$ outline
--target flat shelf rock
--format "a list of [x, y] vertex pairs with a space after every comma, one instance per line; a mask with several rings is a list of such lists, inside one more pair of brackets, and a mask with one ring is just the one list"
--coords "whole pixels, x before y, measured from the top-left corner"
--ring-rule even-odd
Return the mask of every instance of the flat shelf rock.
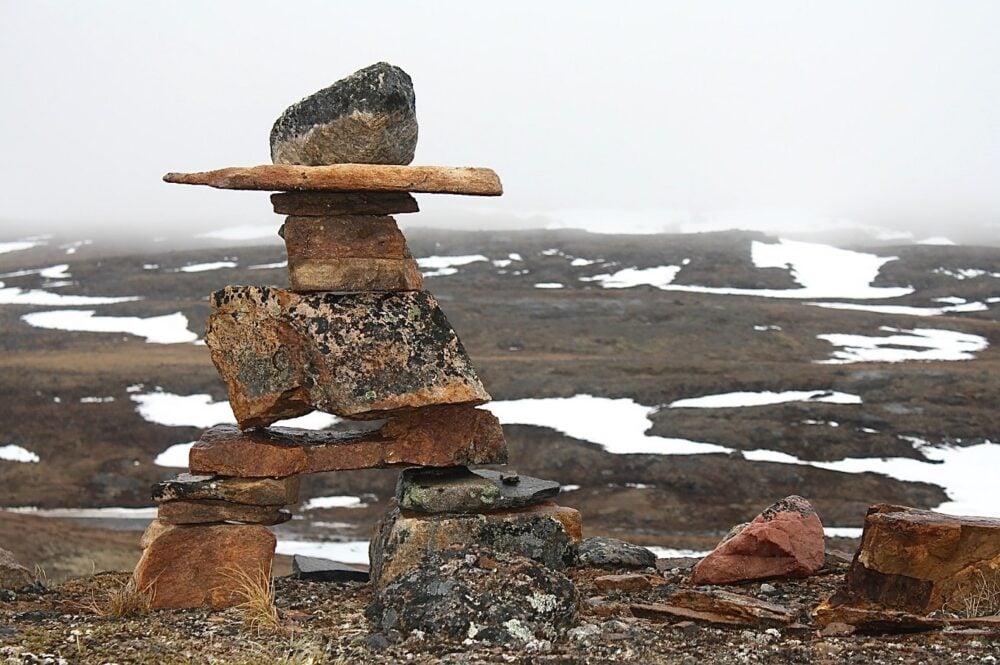
[[499, 421], [488, 411], [465, 407], [436, 407], [413, 412], [391, 419], [378, 430], [361, 433], [350, 433], [279, 427], [246, 431], [228, 425], [216, 426], [206, 431], [190, 451], [189, 462], [194, 473], [210, 473], [253, 478], [284, 477], [305, 473], [381, 468], [401, 465], [448, 466], [467, 464], [502, 464], [507, 462], [507, 448]]
[[337, 164], [321, 166], [307, 166], [284, 164], [272, 164], [247, 167], [231, 167], [203, 172], [166, 174], [163, 178], [166, 183], [201, 185], [222, 189], [273, 191], [278, 192], [307, 191], [354, 192], [395, 192], [434, 193], [485, 196], [500, 196], [504, 192], [499, 177], [492, 169], [477, 167], [412, 166], [367, 164]]
[[443, 469], [407, 469], [402, 472], [397, 484], [396, 499], [401, 509], [427, 513], [474, 513], [532, 505], [556, 496], [561, 488], [558, 482], [517, 475], [517, 483], [505, 482], [501, 477], [511, 475], [491, 470], [471, 470], [465, 467]]
[[174, 478], [162, 481], [153, 486], [152, 499], [159, 503], [177, 500], [215, 500], [259, 506], [277, 506], [297, 504], [299, 500], [299, 479], [295, 477], [277, 479], [269, 478], [239, 478], [183, 473]]
[[230, 286], [211, 295], [215, 311], [209, 318], [205, 339], [215, 365], [228, 385], [230, 402], [240, 428], [260, 427], [318, 410], [353, 419], [375, 419], [426, 406], [455, 404], [478, 405], [490, 399], [460, 341], [433, 296], [423, 291], [343, 294], [332, 293], [302, 294], [270, 287]]

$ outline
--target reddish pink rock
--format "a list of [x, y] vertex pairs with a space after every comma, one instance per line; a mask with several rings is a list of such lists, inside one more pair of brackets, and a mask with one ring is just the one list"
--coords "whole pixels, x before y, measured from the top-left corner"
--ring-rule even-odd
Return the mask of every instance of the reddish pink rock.
[[825, 563], [823, 526], [814, 510], [806, 499], [793, 495], [781, 500], [766, 509], [744, 528], [722, 542], [693, 569], [692, 582], [696, 584], [722, 584], [781, 577], [805, 577], [816, 573]]

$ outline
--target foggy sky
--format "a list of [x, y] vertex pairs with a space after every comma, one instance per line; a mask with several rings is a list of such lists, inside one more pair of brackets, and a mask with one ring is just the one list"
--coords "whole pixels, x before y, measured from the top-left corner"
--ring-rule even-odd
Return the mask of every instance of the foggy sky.
[[1000, 3], [989, 1], [776, 2], [288, 2], [59, 2], [0, 0], [0, 236], [20, 236], [22, 229], [208, 228], [273, 220], [265, 195], [163, 184], [162, 173], [268, 163], [270, 125], [286, 106], [365, 65], [384, 59], [405, 69], [414, 78], [420, 134], [415, 164], [493, 166], [505, 184], [501, 200], [422, 196], [422, 221], [445, 219], [481, 226], [513, 220], [526, 225], [581, 213], [680, 219], [719, 215], [727, 219], [851, 222], [947, 234], [959, 226], [1000, 233]]

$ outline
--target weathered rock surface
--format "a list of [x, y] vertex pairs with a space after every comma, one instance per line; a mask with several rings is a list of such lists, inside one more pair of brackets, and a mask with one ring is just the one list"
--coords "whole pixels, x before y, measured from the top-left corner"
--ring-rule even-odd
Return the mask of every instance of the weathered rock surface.
[[418, 203], [409, 192], [283, 192], [272, 194], [270, 198], [275, 213], [288, 215], [303, 216], [367, 215], [389, 215], [403, 213], [414, 213], [419, 211]]
[[1000, 518], [958, 517], [900, 506], [880, 504], [871, 507], [866, 517], [861, 543], [846, 576], [844, 588], [830, 600], [829, 606], [852, 605], [860, 610], [870, 606], [918, 614], [926, 614], [941, 609], [964, 616], [998, 613], [1000, 604], [995, 597], [991, 607], [986, 600], [1000, 588]]
[[412, 80], [402, 69], [384, 62], [379, 62], [355, 72], [289, 107], [275, 122], [270, 135], [271, 156], [274, 163], [317, 165], [344, 163], [409, 164], [413, 159], [418, 133]]
[[793, 623], [796, 618], [795, 612], [789, 608], [743, 595], [720, 590], [708, 591], [689, 589], [675, 592], [666, 597], [662, 603], [640, 604], [633, 604], [630, 608], [633, 615], [642, 618], [668, 620], [687, 619], [715, 624], [744, 626], [767, 625], [787, 625]]
[[374, 419], [421, 407], [445, 404], [479, 404], [490, 400], [458, 338], [432, 295], [425, 292], [412, 292], [304, 295], [268, 287], [242, 287], [230, 286], [211, 295], [215, 312], [210, 316], [205, 338], [216, 366], [228, 384], [230, 402], [241, 428], [262, 427], [281, 419], [302, 415], [317, 409], [348, 418]]
[[162, 523], [179, 525], [235, 522], [247, 524], [276, 525], [287, 521], [292, 518], [290, 512], [278, 506], [264, 506], [234, 503], [215, 500], [175, 500], [159, 504], [157, 519]]
[[34, 577], [29, 570], [18, 562], [12, 553], [0, 547], [0, 589], [16, 591], [30, 585], [34, 582]]
[[426, 513], [473, 513], [532, 505], [556, 496], [560, 488], [559, 483], [525, 476], [517, 476], [517, 483], [504, 482], [501, 478], [504, 473], [485, 469], [471, 470], [464, 466], [442, 469], [407, 469], [400, 473], [395, 496], [400, 509]]
[[289, 258], [289, 279], [292, 289], [300, 293], [322, 291], [332, 291], [344, 293], [418, 291], [423, 288], [423, 277], [416, 261], [411, 259], [358, 258], [309, 259], [293, 260]]
[[502, 644], [528, 642], [535, 639], [555, 639], [575, 621], [579, 593], [567, 577], [529, 558], [510, 553], [474, 545], [427, 552], [416, 565], [375, 592], [373, 600], [366, 613], [370, 621], [381, 631], [398, 631], [406, 634], [413, 630], [420, 630], [438, 638], [445, 637], [455, 640], [472, 639]]
[[381, 258], [402, 259], [411, 257], [404, 236], [391, 216], [342, 215], [320, 217], [288, 216], [279, 233], [285, 242], [289, 260], [340, 258]]
[[428, 408], [396, 416], [374, 431], [350, 433], [278, 427], [244, 431], [232, 426], [216, 426], [206, 431], [190, 451], [189, 464], [193, 472], [245, 477], [283, 477], [306, 473], [389, 467], [397, 465], [450, 466], [458, 464], [504, 464], [507, 459], [507, 447], [499, 421], [488, 411], [466, 407], [446, 407]]
[[648, 568], [656, 566], [657, 557], [653, 552], [643, 547], [612, 538], [598, 537], [592, 537], [584, 540], [579, 547], [579, 565], [611, 569], [628, 568]]
[[159, 482], [152, 488], [152, 499], [157, 502], [164, 502], [178, 500], [215, 500], [260, 506], [280, 506], [297, 504], [299, 500], [299, 481], [297, 477], [279, 478], [239, 478], [183, 473], [174, 478]]
[[814, 509], [805, 499], [797, 496], [790, 496], [770, 506], [742, 529], [732, 531], [714, 550], [695, 566], [691, 577], [694, 584], [720, 584], [781, 577], [805, 577], [813, 574], [822, 568], [825, 560], [823, 527]]
[[363, 566], [332, 561], [324, 558], [312, 557], [295, 554], [292, 560], [292, 575], [300, 579], [325, 582], [343, 582], [347, 581], [362, 582], [368, 582], [370, 578], [367, 566]]
[[236, 570], [250, 576], [269, 576], [276, 542], [275, 536], [265, 527], [256, 525], [212, 525], [208, 526], [175, 526], [164, 530], [148, 544], [134, 572], [137, 587], [151, 591], [153, 608], [185, 608], [206, 606], [217, 608], [235, 605], [246, 600], [239, 592], [240, 585]]
[[649, 578], [644, 575], [631, 573], [633, 574], [607, 575], [597, 577], [593, 580], [596, 587], [600, 592], [605, 593], [613, 591], [628, 592], [633, 592], [646, 590], [651, 588], [652, 584]]
[[479, 514], [421, 514], [392, 508], [375, 528], [369, 550], [373, 583], [378, 589], [419, 564], [428, 553], [441, 551], [455, 544], [478, 544], [492, 551], [505, 552], [526, 556], [551, 568], [559, 569], [574, 564], [582, 530], [579, 511], [547, 502], [532, 507]]

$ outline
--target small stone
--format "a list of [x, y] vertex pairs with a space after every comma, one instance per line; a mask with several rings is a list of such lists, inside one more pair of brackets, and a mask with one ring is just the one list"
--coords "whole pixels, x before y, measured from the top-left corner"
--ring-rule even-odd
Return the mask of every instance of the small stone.
[[299, 480], [296, 476], [280, 479], [266, 478], [231, 478], [209, 475], [193, 475], [189, 473], [182, 473], [173, 479], [162, 481], [153, 486], [152, 499], [159, 503], [176, 500], [217, 500], [261, 506], [276, 506], [293, 505], [299, 503]]
[[789, 496], [767, 508], [750, 523], [725, 539], [708, 555], [695, 566], [692, 575], [692, 584], [722, 584], [780, 577], [804, 577], [817, 573], [825, 562], [823, 527], [812, 506], [803, 497]]
[[412, 195], [406, 192], [281, 192], [270, 195], [275, 214], [317, 217], [340, 215], [390, 215], [404, 213], [414, 213], [420, 211], [417, 202]]
[[[379, 630], [422, 631], [437, 637], [456, 640], [471, 639], [497, 644], [521, 645], [558, 638], [575, 621], [578, 593], [572, 582], [562, 574], [526, 557], [511, 553], [491, 550], [481, 544], [425, 551], [413, 567], [376, 590], [366, 614]], [[481, 569], [477, 564], [484, 554], [500, 562], [500, 566], [493, 569]]]
[[499, 421], [488, 411], [466, 407], [433, 407], [405, 413], [389, 420], [379, 430], [362, 432], [315, 431], [296, 428], [275, 427], [259, 430], [242, 431], [226, 424], [205, 431], [189, 453], [190, 467], [194, 472], [244, 477], [283, 477], [297, 474], [390, 467], [399, 465], [448, 466], [459, 464], [504, 464], [507, 459], [507, 447]]
[[646, 590], [652, 588], [651, 581], [646, 576], [638, 574], [624, 574], [620, 575], [607, 575], [594, 578], [594, 583], [598, 590], [604, 593], [612, 591], [629, 592], [634, 592]]
[[520, 481], [519, 475], [515, 472], [500, 472], [499, 477], [503, 484], [508, 485], [517, 485]]
[[582, 542], [579, 552], [579, 565], [610, 569], [629, 568], [644, 568], [655, 567], [657, 562], [656, 555], [648, 549], [613, 538], [591, 537]]
[[820, 636], [829, 637], [850, 636], [856, 631], [855, 627], [845, 623], [837, 622], [831, 622], [820, 631]]
[[365, 637], [364, 640], [365, 645], [369, 650], [376, 651], [382, 651], [390, 647], [390, 642], [384, 634], [380, 633], [374, 633]]
[[556, 496], [560, 488], [559, 482], [527, 477], [521, 478], [522, 482], [515, 484], [504, 482], [504, 473], [485, 469], [471, 470], [464, 466], [445, 469], [407, 469], [402, 472], [397, 483], [396, 498], [401, 509], [429, 513], [473, 513], [531, 505]]
[[175, 500], [159, 504], [157, 519], [160, 523], [174, 525], [231, 522], [247, 524], [276, 525], [288, 521], [291, 517], [291, 512], [277, 506], [260, 506], [213, 500]]
[[228, 607], [246, 601], [239, 591], [241, 585], [238, 574], [265, 577], [269, 575], [276, 542], [275, 536], [265, 527], [257, 525], [212, 525], [208, 526], [177, 526], [164, 531], [146, 547], [134, 573], [138, 588], [152, 593], [152, 607], [157, 608]]
[[463, 347], [434, 298], [426, 292], [336, 294], [330, 293], [302, 295], [274, 287], [228, 287], [213, 294], [211, 301], [216, 311], [210, 317], [205, 338], [216, 366], [228, 385], [230, 402], [241, 428], [264, 427], [278, 420], [303, 415], [316, 409], [348, 418], [375, 419], [421, 407], [446, 404], [481, 404], [489, 399]]
[[16, 591], [31, 585], [34, 581], [34, 577], [31, 572], [24, 566], [19, 563], [11, 552], [5, 549], [0, 548], [0, 589], [10, 591]]
[[567, 638], [572, 641], [590, 642], [599, 636], [601, 632], [601, 628], [595, 624], [585, 623], [572, 629], [567, 632]]
[[574, 563], [582, 529], [579, 511], [548, 502], [524, 508], [469, 515], [446, 513], [429, 515], [392, 508], [376, 526], [369, 550], [372, 582], [378, 589], [419, 564], [427, 553], [446, 549], [454, 543], [477, 543], [492, 551], [526, 556], [551, 568], [559, 569]]
[[766, 583], [762, 583], [760, 586], [760, 592], [764, 594], [773, 594], [777, 592], [777, 588], [770, 584]]
[[300, 579], [324, 582], [368, 582], [370, 577], [366, 566], [355, 565], [337, 562], [326, 559], [295, 554], [292, 560], [292, 576]]
[[341, 163], [376, 164], [409, 164], [413, 159], [418, 132], [415, 110], [415, 98], [411, 78], [401, 69], [383, 61], [362, 69], [289, 107], [276, 121], [271, 131], [270, 140], [272, 161], [276, 164], [324, 165]]

